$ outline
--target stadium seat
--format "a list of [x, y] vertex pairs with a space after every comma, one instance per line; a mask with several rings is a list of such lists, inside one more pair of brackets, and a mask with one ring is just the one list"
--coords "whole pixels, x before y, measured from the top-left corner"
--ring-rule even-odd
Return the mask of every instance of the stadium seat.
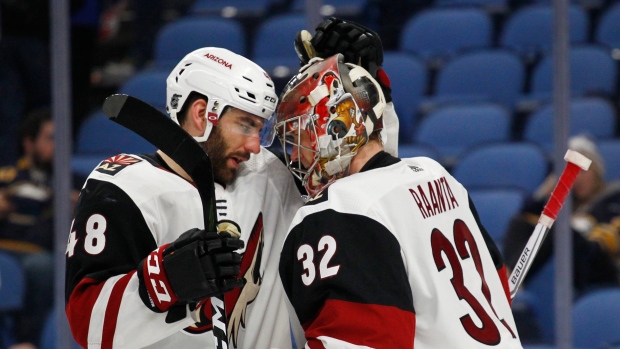
[[440, 161], [440, 157], [438, 152], [430, 146], [426, 145], [411, 143], [413, 144], [403, 144], [399, 145], [398, 150], [398, 156], [401, 158], [407, 158], [423, 156], [424, 157], [428, 157], [436, 161]]
[[[569, 107], [570, 113], [570, 119], [569, 136], [573, 136], [579, 134], [585, 134], [597, 140], [612, 138], [615, 130], [617, 117], [614, 107], [607, 100], [597, 97], [585, 97], [572, 100]], [[554, 140], [553, 136], [554, 124], [554, 105], [550, 103], [532, 113], [526, 121], [523, 133], [523, 140], [537, 143], [547, 152], [553, 151]]]
[[[618, 69], [616, 63], [609, 53], [604, 47], [596, 45], [580, 45], [571, 48], [569, 54], [570, 92], [572, 96], [585, 96], [598, 94], [612, 97], [615, 93], [617, 73]], [[546, 54], [541, 61], [535, 65], [532, 75], [530, 92], [519, 102], [522, 106], [524, 102], [526, 107], [521, 110], [533, 109], [545, 102], [550, 101], [553, 94], [553, 58], [551, 54]]]
[[169, 74], [169, 71], [157, 70], [144, 70], [136, 73], [120, 86], [118, 93], [125, 94], [135, 97], [155, 107], [165, 113], [166, 101], [166, 80]]
[[228, 49], [243, 56], [247, 55], [246, 42], [246, 36], [242, 26], [236, 20], [224, 18], [210, 17], [183, 17], [165, 25], [160, 30], [155, 38], [154, 49], [154, 67], [169, 71], [176, 66], [176, 65], [184, 56], [192, 51], [202, 47], [220, 47]]
[[407, 53], [392, 51], [384, 52], [384, 57], [383, 68], [388, 75], [391, 83], [392, 93], [395, 108], [399, 118], [399, 142], [402, 144], [411, 142], [416, 122], [416, 118], [420, 104], [425, 94], [428, 80], [428, 73], [424, 64], [416, 57]]
[[[369, 0], [323, 0], [319, 9], [320, 15], [326, 17], [332, 16], [358, 19], [367, 8], [370, 2]], [[297, 12], [303, 12], [306, 8], [306, 0], [293, 0], [291, 10]]]
[[403, 26], [399, 42], [400, 50], [417, 55], [431, 67], [436, 68], [452, 57], [465, 51], [478, 48], [490, 48], [493, 38], [493, 26], [489, 15], [479, 8], [429, 8], [412, 16]]
[[498, 49], [486, 49], [463, 54], [446, 63], [438, 73], [433, 94], [422, 102], [421, 107], [423, 114], [441, 105], [457, 103], [492, 102], [501, 104], [509, 109], [513, 108], [517, 101], [521, 98], [526, 75], [525, 66], [519, 57], [510, 51]]
[[498, 14], [506, 14], [510, 9], [510, 5], [508, 0], [437, 0], [434, 2], [434, 6], [439, 7], [459, 7], [470, 6], [477, 7], [482, 9], [488, 13], [493, 15]]
[[520, 211], [525, 199], [525, 193], [521, 190], [508, 188], [506, 189], [474, 189], [469, 191], [469, 195], [473, 202], [479, 215], [481, 222], [491, 237], [501, 250], [504, 236], [507, 231], [508, 225], [512, 217]]
[[425, 115], [416, 129], [414, 142], [430, 145], [437, 150], [441, 158], [440, 162], [449, 167], [455, 162], [462, 153], [474, 146], [486, 143], [509, 141], [510, 137], [511, 114], [507, 109], [499, 105], [487, 103], [483, 104], [467, 104], [456, 106], [441, 107]]
[[[262, 22], [258, 26], [252, 40], [252, 52], [251, 59], [268, 72], [270, 77], [285, 80], [285, 82], [297, 72], [300, 67], [299, 59], [294, 49], [293, 42], [294, 37], [300, 30], [309, 28], [305, 16], [300, 13], [288, 13], [267, 18]], [[276, 88], [276, 91], [280, 92], [281, 88]]]
[[110, 120], [101, 112], [95, 112], [88, 117], [82, 124], [78, 132], [77, 137], [75, 151], [76, 154], [112, 156], [121, 153], [144, 153], [153, 152], [156, 148], [136, 134]]
[[87, 176], [100, 162], [111, 156], [123, 153], [134, 154], [152, 153], [157, 149], [138, 135], [108, 119], [101, 111], [91, 113], [81, 125], [78, 131], [72, 157], [72, 168], [76, 173]]
[[526, 277], [524, 283], [521, 287], [533, 296], [532, 309], [539, 325], [543, 341], [546, 343], [553, 343], [555, 334], [555, 311], [554, 306], [555, 296], [554, 292], [555, 288], [554, 284], [555, 280], [555, 263], [552, 256], [549, 261], [542, 266], [536, 273], [530, 272]]
[[232, 18], [249, 17], [258, 18], [266, 15], [270, 5], [279, 0], [237, 0], [233, 1], [227, 0], [194, 0], [188, 11], [191, 16], [218, 16], [226, 18]]
[[[38, 349], [56, 349], [56, 311], [51, 311], [46, 318], [44, 324]], [[78, 349], [82, 348], [77, 343], [72, 337], [71, 341], [72, 345], [72, 349]]]
[[[521, 7], [510, 14], [500, 34], [499, 41], [500, 46], [513, 50], [518, 53], [529, 63], [533, 62], [540, 54], [551, 52], [553, 39], [553, 16], [554, 10], [552, 4], [535, 4], [527, 6]], [[570, 44], [582, 43], [586, 42], [588, 37], [589, 20], [587, 14], [584, 9], [577, 5], [573, 4], [569, 6], [569, 20]]]
[[15, 342], [14, 331], [15, 321], [13, 317], [14, 313], [22, 308], [24, 303], [25, 285], [25, 276], [24, 271], [18, 261], [11, 255], [5, 252], [0, 252], [0, 347], [6, 348]]
[[490, 189], [499, 188], [516, 188], [524, 191], [526, 195], [531, 195], [543, 182], [549, 172], [549, 161], [543, 149], [535, 144], [522, 142], [506, 142], [475, 147], [463, 154], [452, 170], [453, 176], [469, 190], [484, 188]]
[[620, 344], [620, 288], [610, 288], [590, 291], [576, 300], [573, 310], [573, 343], [577, 346], [592, 348], [607, 348], [611, 346]]
[[604, 10], [600, 16], [595, 29], [594, 38], [594, 42], [604, 45], [610, 49], [615, 58], [620, 57], [620, 3], [617, 2]]
[[598, 147], [599, 151], [605, 162], [606, 170], [606, 181], [616, 181], [620, 182], [620, 139], [618, 138], [611, 139], [601, 140], [597, 142]]
[[23, 306], [24, 282], [24, 272], [21, 266], [13, 256], [5, 252], [0, 252], [0, 312], [12, 311], [20, 308]]

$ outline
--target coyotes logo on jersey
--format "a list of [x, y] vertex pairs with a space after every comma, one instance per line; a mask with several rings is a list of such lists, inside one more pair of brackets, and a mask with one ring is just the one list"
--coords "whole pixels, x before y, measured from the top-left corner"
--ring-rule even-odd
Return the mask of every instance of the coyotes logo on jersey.
[[[264, 241], [263, 220], [262, 213], [259, 213], [249, 238], [246, 242], [246, 249], [243, 255], [241, 264], [239, 277], [246, 278], [246, 283], [243, 288], [238, 288], [225, 294], [225, 301], [228, 320], [228, 326], [227, 331], [229, 338], [229, 342], [233, 347], [237, 347], [239, 335], [240, 326], [246, 327], [246, 315], [248, 305], [256, 299], [262, 283], [262, 276], [260, 272], [261, 266]], [[210, 309], [211, 309], [210, 301], [208, 298], [205, 302], [201, 303], [196, 311], [198, 312], [200, 321], [184, 330], [188, 332], [197, 334], [206, 332], [212, 330], [212, 326]]]
[[123, 169], [128, 166], [142, 161], [141, 159], [135, 158], [125, 154], [121, 154], [109, 158], [100, 163], [95, 170], [102, 173], [114, 176], [118, 173]]

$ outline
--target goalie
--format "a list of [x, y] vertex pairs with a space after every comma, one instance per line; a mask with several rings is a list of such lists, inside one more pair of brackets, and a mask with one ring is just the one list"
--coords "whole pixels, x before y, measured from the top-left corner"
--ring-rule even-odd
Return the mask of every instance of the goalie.
[[[382, 75], [380, 60], [364, 59], [380, 55], [349, 56], [345, 53], [323, 57], [322, 43], [329, 47], [329, 35], [320, 28], [331, 28], [333, 22], [319, 27], [314, 38], [302, 33], [298, 38], [296, 46], [306, 64], [290, 81], [281, 95], [276, 127], [290, 171], [302, 181], [310, 197], [294, 218], [282, 250], [279, 275], [307, 338], [306, 349], [325, 348], [488, 348], [522, 348], [510, 307], [506, 270], [497, 248], [482, 225], [465, 188], [434, 160], [422, 157], [398, 159], [385, 136], [389, 118], [389, 89]], [[331, 35], [354, 35], [360, 30], [344, 30]], [[312, 58], [316, 51], [320, 58]]]

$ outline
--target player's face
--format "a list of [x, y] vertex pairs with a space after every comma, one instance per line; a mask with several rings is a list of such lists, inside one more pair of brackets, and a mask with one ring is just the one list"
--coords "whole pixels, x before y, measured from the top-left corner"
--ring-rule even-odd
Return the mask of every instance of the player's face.
[[206, 148], [213, 165], [215, 180], [222, 184], [231, 184], [234, 180], [240, 163], [248, 160], [251, 153], [257, 154], [260, 150], [260, 142], [259, 133], [264, 124], [264, 119], [249, 113], [233, 108], [229, 108], [220, 118], [217, 125], [213, 130], [206, 143]]

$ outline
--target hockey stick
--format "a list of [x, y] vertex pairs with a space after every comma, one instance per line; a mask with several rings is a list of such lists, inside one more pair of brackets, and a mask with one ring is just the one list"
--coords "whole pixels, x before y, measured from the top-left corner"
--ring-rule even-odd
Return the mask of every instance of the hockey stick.
[[[181, 127], [154, 107], [134, 97], [120, 94], [108, 96], [103, 104], [103, 111], [109, 119], [129, 129], [143, 138], [163, 152], [178, 164], [192, 179], [199, 193], [203, 208], [204, 225], [207, 231], [217, 231], [217, 223], [214, 181], [212, 165], [208, 156], [201, 146]], [[227, 327], [227, 317], [223, 295], [211, 297], [213, 332], [216, 348], [228, 348]]]
[[520, 286], [528, 272], [539, 250], [542, 243], [555, 220], [563, 204], [581, 169], [587, 171], [592, 161], [576, 151], [568, 150], [564, 157], [567, 162], [566, 166], [559, 178], [558, 182], [545, 206], [536, 226], [520, 256], [515, 267], [508, 279], [511, 298], [514, 298]]

